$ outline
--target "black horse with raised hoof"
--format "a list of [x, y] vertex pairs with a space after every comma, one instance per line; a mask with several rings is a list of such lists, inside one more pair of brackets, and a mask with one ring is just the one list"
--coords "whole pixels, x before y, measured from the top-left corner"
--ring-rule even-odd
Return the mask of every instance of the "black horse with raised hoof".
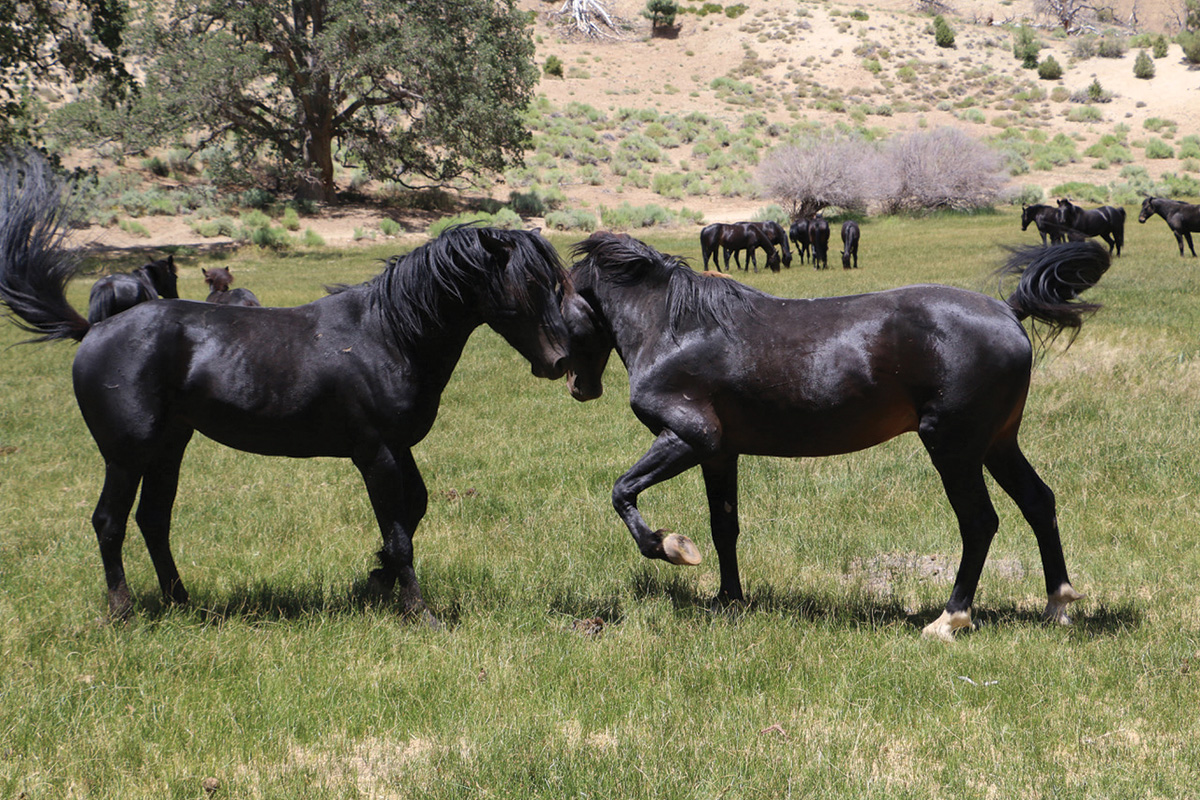
[[639, 494], [697, 465], [702, 470], [720, 573], [719, 603], [743, 599], [737, 563], [738, 515], [738, 458], [742, 454], [794, 457], [830, 456], [869, 448], [905, 432], [916, 432], [928, 451], [956, 515], [963, 544], [962, 561], [944, 612], [924, 629], [926, 635], [946, 639], [971, 624], [971, 608], [988, 549], [999, 523], [983, 476], [985, 468], [1018, 505], [1038, 540], [1048, 597], [1044, 617], [1067, 624], [1066, 606], [1080, 597], [1069, 580], [1060, 541], [1054, 495], [1029, 464], [1018, 445], [1018, 432], [1030, 382], [1034, 351], [1021, 321], [1031, 317], [1055, 331], [1079, 327], [1083, 315], [1097, 307], [1076, 299], [1108, 269], [1109, 256], [1097, 243], [1085, 242], [1017, 251], [1003, 271], [1021, 278], [1007, 301], [956, 288], [923, 285], [849, 297], [783, 300], [734, 281], [714, 280], [628, 236], [600, 232], [575, 246], [571, 279], [579, 296], [563, 310], [572, 337], [567, 386], [578, 401], [599, 397], [609, 353], [615, 350], [628, 370], [632, 410], [657, 438], [649, 450], [614, 484], [612, 502], [644, 556], [681, 564], [699, 564], [700, 552], [688, 537], [650, 528], [637, 508]]

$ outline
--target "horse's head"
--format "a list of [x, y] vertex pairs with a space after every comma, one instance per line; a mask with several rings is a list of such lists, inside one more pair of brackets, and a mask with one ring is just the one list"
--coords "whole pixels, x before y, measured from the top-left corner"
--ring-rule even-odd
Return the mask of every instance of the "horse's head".
[[567, 283], [566, 274], [552, 246], [535, 232], [498, 230], [479, 227], [477, 240], [492, 259], [500, 279], [483, 303], [484, 321], [529, 361], [535, 376], [553, 380], [563, 376], [566, 370], [569, 335], [559, 304], [559, 294]]
[[569, 287], [562, 300], [562, 313], [569, 332], [569, 356], [567, 362], [567, 384], [572, 397], [581, 402], [598, 398], [603, 392], [602, 377], [613, 348], [612, 340], [606, 324], [585, 298]]
[[210, 270], [202, 268], [202, 272], [205, 281], [212, 292], [227, 292], [234, 280], [230, 270], [224, 267], [215, 267]]
[[149, 262], [141, 267], [150, 278], [158, 294], [163, 298], [178, 299], [176, 266], [173, 260], [173, 255], [169, 255], [165, 258]]
[[774, 247], [768, 247], [767, 252], [767, 265], [772, 272], [779, 272], [781, 267], [781, 259]]
[[1023, 205], [1022, 209], [1021, 228], [1022, 231], [1027, 230], [1029, 224], [1033, 221], [1035, 213], [1036, 206]]
[[842, 264], [844, 269], [851, 269], [851, 256], [846, 250], [842, 250], [841, 253]]
[[1156, 213], [1154, 201], [1156, 199], [1150, 195], [1144, 198], [1138, 219], [1139, 223], [1144, 223]]

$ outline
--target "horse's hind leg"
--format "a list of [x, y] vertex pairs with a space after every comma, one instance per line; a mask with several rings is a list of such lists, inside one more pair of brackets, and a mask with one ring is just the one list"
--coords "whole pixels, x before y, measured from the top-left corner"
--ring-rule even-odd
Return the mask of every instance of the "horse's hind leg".
[[1069, 625], [1070, 620], [1066, 613], [1067, 605], [1082, 597], [1073, 587], [1069, 579], [1062, 549], [1056, 514], [1055, 494], [1040, 478], [1024, 456], [1015, 439], [996, 447], [988, 456], [985, 463], [989, 471], [1001, 487], [1015, 502], [1034, 531], [1039, 547], [1048, 599], [1043, 615], [1045, 619]]
[[[1193, 257], [1197, 256], [1194, 246], [1191, 232], [1186, 230], [1182, 233], [1184, 237]], [[1182, 257], [1184, 254], [1183, 252], [1182, 241], [1180, 244], [1180, 251]]]
[[736, 546], [740, 531], [738, 516], [738, 480], [737, 455], [706, 462], [702, 466], [709, 511], [712, 536], [718, 559], [720, 575], [720, 587], [715, 602], [719, 604], [739, 601], [744, 599], [739, 575]]
[[919, 433], [941, 478], [945, 491], [957, 518], [963, 547], [962, 556], [950, 597], [941, 616], [924, 628], [923, 635], [952, 641], [954, 630], [971, 626], [971, 607], [990, 545], [999, 524], [998, 517], [991, 502], [983, 476], [981, 460], [955, 443], [955, 432], [936, 434], [923, 423]]
[[125, 538], [128, 517], [135, 499], [141, 475], [134, 471], [109, 462], [106, 468], [104, 485], [92, 518], [92, 522], [97, 538], [106, 581], [110, 615], [121, 620], [127, 618], [132, 610], [132, 601], [126, 581], [122, 557], [122, 549]]
[[143, 478], [141, 495], [136, 516], [136, 520], [145, 541], [164, 598], [171, 602], [182, 604], [188, 603], [188, 594], [181, 581], [170, 547], [170, 527], [173, 505], [176, 497], [181, 461], [192, 434], [189, 429], [173, 437], [162, 455], [152, 461]]

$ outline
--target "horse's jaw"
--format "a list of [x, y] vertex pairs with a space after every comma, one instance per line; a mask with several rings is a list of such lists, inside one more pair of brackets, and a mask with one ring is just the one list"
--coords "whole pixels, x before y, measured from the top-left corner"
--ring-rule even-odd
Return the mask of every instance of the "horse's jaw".
[[584, 402], [599, 398], [603, 392], [603, 386], [598, 380], [594, 386], [584, 386], [588, 382], [580, 380], [578, 374], [568, 368], [567, 373], [567, 383], [570, 394], [577, 401]]

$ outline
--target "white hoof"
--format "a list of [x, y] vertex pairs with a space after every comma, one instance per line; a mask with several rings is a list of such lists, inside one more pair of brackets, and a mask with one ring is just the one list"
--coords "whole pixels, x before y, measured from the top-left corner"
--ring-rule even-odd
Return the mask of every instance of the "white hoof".
[[1084, 597], [1068, 583], [1063, 583], [1057, 592], [1049, 595], [1047, 604], [1043, 612], [1042, 616], [1045, 621], [1065, 625], [1071, 625], [1071, 620], [1066, 611], [1070, 604]]
[[700, 564], [702, 560], [699, 550], [696, 546], [688, 537], [673, 533], [666, 536], [662, 541], [663, 550], [667, 561], [673, 564], [691, 566]]
[[926, 638], [932, 638], [950, 642], [954, 641], [954, 631], [965, 628], [974, 629], [969, 610], [951, 613], [944, 610], [940, 617], [924, 628], [922, 635]]

